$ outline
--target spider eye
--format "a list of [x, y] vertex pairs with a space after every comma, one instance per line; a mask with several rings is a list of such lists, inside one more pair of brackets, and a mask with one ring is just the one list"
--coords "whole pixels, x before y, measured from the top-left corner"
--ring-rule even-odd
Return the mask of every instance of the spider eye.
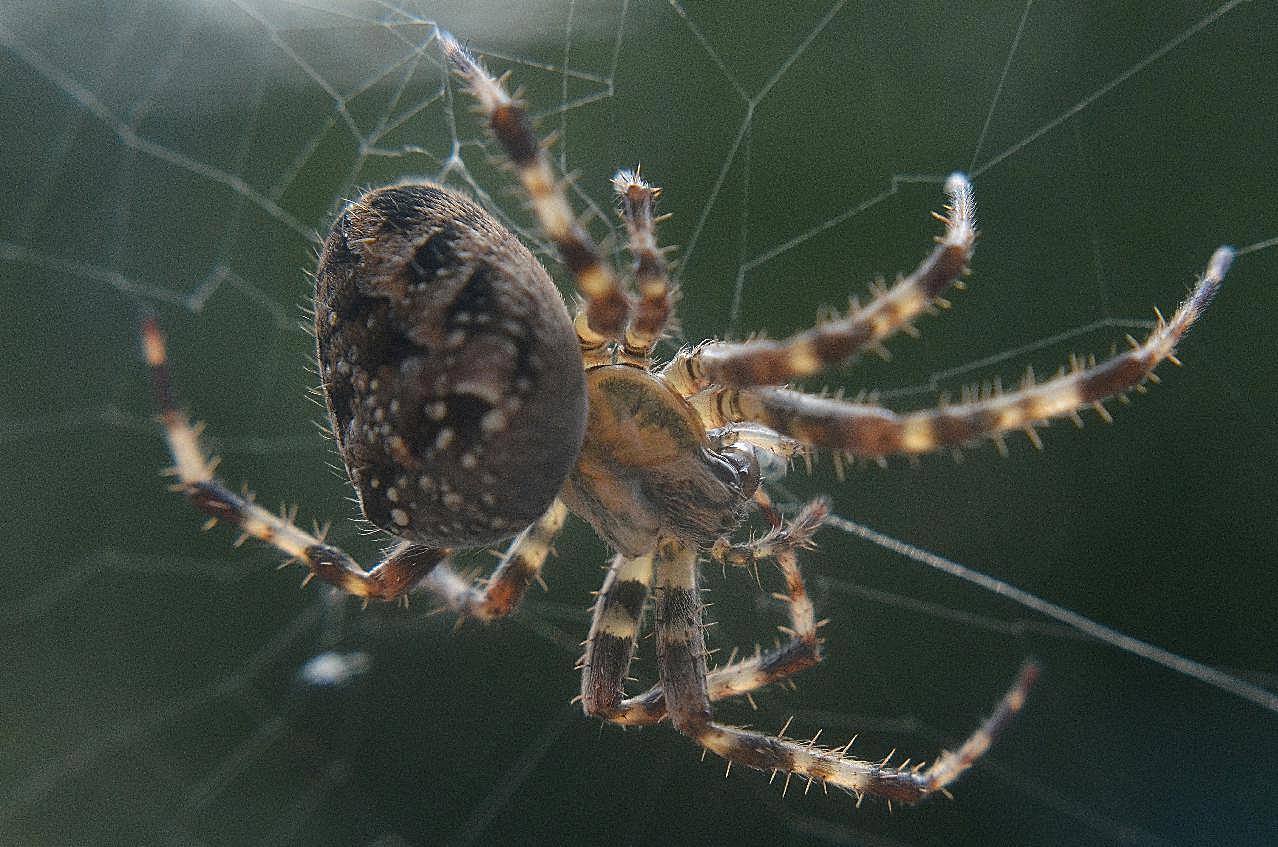
[[523, 529], [547, 509], [576, 462], [586, 427], [586, 391], [579, 345], [564, 303], [548, 274], [517, 238], [467, 197], [431, 183], [407, 183], [373, 190], [345, 208], [327, 238], [316, 275], [315, 324], [321, 377], [340, 452], [367, 519], [393, 534], [426, 545], [444, 547], [490, 545]]
[[757, 489], [760, 479], [760, 466], [753, 450], [733, 447], [717, 453], [706, 453], [715, 476], [726, 484], [738, 489], [745, 498], [751, 497]]

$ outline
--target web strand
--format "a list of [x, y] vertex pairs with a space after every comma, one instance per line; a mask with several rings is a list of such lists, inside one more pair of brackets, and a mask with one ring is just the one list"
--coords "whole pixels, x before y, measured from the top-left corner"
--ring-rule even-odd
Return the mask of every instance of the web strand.
[[1016, 587], [1006, 582], [967, 567], [944, 557], [891, 537], [844, 517], [832, 516], [826, 522], [835, 527], [916, 562], [963, 580], [1068, 626], [1100, 642], [1165, 667], [1179, 674], [1207, 684], [1278, 714], [1278, 694], [1254, 685], [1229, 674], [1132, 637]]

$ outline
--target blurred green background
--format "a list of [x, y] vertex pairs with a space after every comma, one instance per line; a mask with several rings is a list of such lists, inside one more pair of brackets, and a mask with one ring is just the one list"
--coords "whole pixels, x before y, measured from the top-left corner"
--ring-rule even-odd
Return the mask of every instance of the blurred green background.
[[[264, 503], [300, 502], [302, 520], [336, 518], [333, 539], [369, 562], [383, 540], [362, 536], [307, 394], [310, 339], [299, 327], [316, 242], [341, 200], [365, 187], [417, 173], [466, 187], [537, 241], [473, 114], [441, 73], [434, 24], [454, 30], [497, 70], [511, 70], [577, 185], [601, 238], [613, 224], [606, 178], [633, 163], [665, 188], [663, 242], [681, 245], [682, 340], [795, 330], [875, 277], [911, 267], [927, 248], [946, 172], [973, 172], [982, 233], [969, 292], [891, 352], [831, 376], [830, 384], [877, 389], [898, 409], [925, 406], [967, 382], [1053, 370], [1071, 351], [1105, 353], [1156, 306], [1172, 309], [1218, 243], [1244, 248], [1216, 305], [1179, 351], [1187, 366], [1105, 424], [1052, 426], [1041, 454], [1015, 436], [1007, 459], [985, 444], [963, 455], [856, 468], [840, 483], [826, 460], [778, 487], [781, 499], [831, 491], [837, 512], [1128, 633], [1272, 690], [1278, 688], [1278, 571], [1273, 550], [1278, 197], [1271, 48], [1278, 33], [1275, 4], [1198, 2], [845, 4], [552, 2], [547, 3], [119, 2], [9, 2], [0, 7], [0, 92], [7, 201], [0, 210], [0, 329], [7, 366], [0, 370], [0, 491], [5, 599], [0, 602], [0, 841], [13, 844], [433, 844], [514, 843], [1148, 844], [1267, 843], [1278, 829], [1278, 714], [1070, 631], [1019, 606], [831, 528], [804, 563], [826, 627], [828, 661], [797, 684], [722, 710], [732, 720], [841, 740], [861, 732], [855, 753], [925, 757], [968, 732], [1029, 654], [1046, 666], [1029, 708], [949, 800], [905, 810], [768, 786], [765, 777], [708, 761], [666, 728], [624, 733], [578, 716], [574, 662], [607, 551], [579, 524], [565, 532], [546, 580], [516, 619], [486, 629], [428, 614], [430, 603], [367, 610], [274, 569], [280, 557], [201, 523], [155, 472], [167, 463], [135, 337], [139, 317], [155, 312], [169, 333], [176, 381], [231, 482], [250, 481]], [[744, 576], [707, 569], [720, 646], [771, 639], [778, 614]], [[360, 673], [328, 687], [301, 678], [308, 661], [327, 653]], [[653, 649], [644, 642], [636, 675], [651, 681]]]

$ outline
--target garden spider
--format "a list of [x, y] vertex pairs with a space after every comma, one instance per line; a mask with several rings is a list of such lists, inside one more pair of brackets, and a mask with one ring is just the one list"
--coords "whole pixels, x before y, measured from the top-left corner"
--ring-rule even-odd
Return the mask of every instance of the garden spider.
[[[170, 391], [163, 340], [153, 320], [143, 334], [181, 491], [214, 521], [225, 520], [303, 563], [308, 573], [359, 597], [392, 600], [424, 588], [465, 617], [490, 620], [509, 614], [538, 573], [569, 511], [588, 521], [616, 552], [596, 602], [581, 670], [584, 713], [625, 726], [669, 721], [698, 745], [734, 763], [908, 803], [942, 792], [981, 756], [1024, 703], [1037, 668], [1027, 664], [983, 726], [930, 764], [892, 766], [851, 758], [846, 745], [833, 749], [714, 722], [712, 704], [785, 679], [819, 662], [822, 640], [796, 559], [828, 513], [824, 499], [811, 502], [786, 522], [777, 517], [760, 485], [760, 459], [821, 447], [854, 458], [921, 454], [1020, 429], [1036, 441], [1035, 427], [1093, 405], [1142, 386], [1212, 299], [1231, 261], [1227, 247], [1215, 252], [1200, 283], [1169, 321], [1161, 318], [1147, 340], [1100, 364], [1076, 363], [1049, 379], [908, 414], [781, 387], [874, 348], [934, 305], [966, 273], [976, 237], [972, 191], [962, 174], [948, 178], [944, 235], [915, 271], [846, 314], [780, 341], [705, 342], [657, 368], [651, 353], [669, 325], [675, 294], [654, 235], [657, 189], [627, 170], [613, 178], [629, 238], [637, 297], [619, 280], [576, 218], [520, 103], [450, 36], [440, 35], [444, 54], [475, 100], [523, 185], [544, 235], [554, 243], [583, 300], [573, 320], [547, 273], [517, 238], [468, 198], [432, 182], [408, 182], [377, 189], [346, 205], [326, 240], [316, 276], [314, 317], [320, 375], [337, 444], [367, 520], [399, 539], [383, 561], [368, 572], [332, 545], [224, 487]], [[785, 643], [708, 671], [698, 570], [702, 556], [740, 567], [774, 559], [785, 579], [789, 624]], [[651, 589], [654, 596], [659, 684], [634, 697], [622, 693]], [[452, 550], [486, 546], [518, 533], [491, 579], [471, 585], [450, 564]], [[771, 532], [747, 542], [731, 541], [752, 506], [770, 518]]]

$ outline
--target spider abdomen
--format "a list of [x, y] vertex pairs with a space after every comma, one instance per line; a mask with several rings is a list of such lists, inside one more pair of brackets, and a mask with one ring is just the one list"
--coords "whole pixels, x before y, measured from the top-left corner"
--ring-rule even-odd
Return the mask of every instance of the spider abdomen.
[[579, 346], [565, 307], [547, 272], [516, 237], [467, 197], [432, 183], [405, 183], [371, 191], [344, 209], [325, 242], [316, 277], [315, 323], [321, 379], [338, 447], [367, 519], [393, 534], [431, 546], [474, 546], [492, 543], [523, 529], [549, 506], [577, 459], [586, 422], [586, 394]]

